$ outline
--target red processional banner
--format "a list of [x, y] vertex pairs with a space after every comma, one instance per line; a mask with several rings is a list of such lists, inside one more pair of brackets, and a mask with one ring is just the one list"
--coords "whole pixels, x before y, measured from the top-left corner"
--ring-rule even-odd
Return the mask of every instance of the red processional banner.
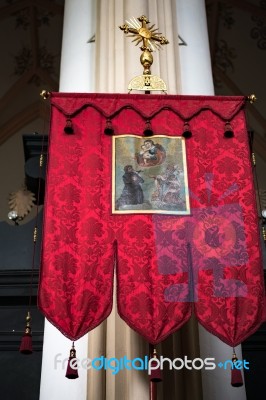
[[113, 94], [85, 94], [51, 93], [51, 120], [44, 220], [42, 259], [39, 289], [39, 307], [49, 321], [71, 340], [76, 340], [101, 323], [110, 314], [113, 304], [113, 285], [117, 284], [117, 305], [119, 314], [126, 323], [151, 343], [156, 344], [185, 324], [194, 312], [200, 324], [227, 344], [235, 346], [257, 330], [262, 321], [264, 291], [258, 222], [249, 140], [245, 117], [246, 98], [238, 97]]

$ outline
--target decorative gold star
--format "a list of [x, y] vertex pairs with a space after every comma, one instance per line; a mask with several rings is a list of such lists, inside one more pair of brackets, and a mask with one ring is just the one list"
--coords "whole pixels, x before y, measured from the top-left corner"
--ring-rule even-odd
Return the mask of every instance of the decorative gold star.
[[162, 45], [170, 43], [161, 33], [157, 32], [159, 28], [154, 28], [155, 24], [149, 27], [147, 25], [151, 23], [146, 16], [143, 15], [137, 19], [133, 17], [133, 18], [128, 21], [126, 19], [126, 24], [119, 27], [128, 37], [132, 37], [136, 38], [132, 42], [136, 41], [136, 45], [143, 41], [141, 48], [142, 51], [148, 50], [150, 53], [156, 49], [160, 49]]

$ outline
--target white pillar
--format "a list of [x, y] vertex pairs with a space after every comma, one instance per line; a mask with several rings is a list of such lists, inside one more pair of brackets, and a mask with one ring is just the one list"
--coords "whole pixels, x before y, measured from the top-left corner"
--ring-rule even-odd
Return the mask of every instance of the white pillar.
[[147, 15], [151, 23], [155, 23], [160, 32], [168, 39], [169, 43], [159, 51], [155, 51], [153, 55], [154, 59], [154, 62], [151, 68], [152, 74], [160, 76], [165, 82], [167, 86], [167, 94], [176, 94], [180, 93], [180, 68], [179, 59], [178, 36], [177, 21], [176, 17], [177, 13], [175, 0], [168, 0], [160, 1], [148, 0], [149, 10]]
[[94, 91], [94, 74], [95, 64], [94, 66], [95, 43], [87, 43], [95, 33], [96, 27], [96, 5], [94, 0], [65, 0], [64, 13], [64, 21], [61, 58], [60, 79], [60, 92], [87, 92]]
[[[86, 92], [93, 91], [93, 77], [94, 65], [93, 61], [94, 49], [94, 44], [88, 42], [95, 32], [95, 13], [93, 0], [65, 0], [65, 6], [60, 78], [60, 91], [65, 92]], [[71, 346], [71, 341], [58, 331], [49, 321], [45, 320], [44, 340], [43, 349], [42, 366], [40, 392], [40, 400], [57, 400], [61, 399], [68, 400], [86, 400], [87, 396], [87, 370], [79, 368], [79, 378], [75, 380], [70, 380], [65, 377], [67, 362], [63, 367], [62, 363], [56, 361], [56, 355], [58, 360], [62, 360], [69, 357], [69, 353]], [[88, 335], [86, 335], [75, 342], [78, 359], [86, 358], [88, 353]]]
[[[206, 17], [205, 0], [176, 0], [177, 4], [177, 23], [180, 36], [185, 40], [188, 46], [180, 46], [181, 84], [182, 89], [180, 94], [189, 95], [213, 95], [214, 91], [209, 46]], [[217, 368], [209, 371], [202, 370], [203, 396], [204, 400], [222, 400], [226, 399], [235, 400], [246, 400], [245, 387], [237, 388], [232, 387], [230, 383], [230, 371]], [[232, 348], [210, 333], [200, 326], [199, 328], [201, 358], [211, 357], [215, 357], [217, 362], [232, 358]], [[241, 345], [236, 347], [237, 358], [242, 359]]]
[[177, 4], [178, 33], [184, 40], [187, 44], [187, 46], [180, 46], [179, 52], [180, 54], [180, 67], [182, 94], [191, 95], [210, 95], [214, 94], [211, 63], [206, 19], [205, 2], [204, 0], [176, 0]]
[[[143, 15], [147, 15], [147, 3], [141, 0], [98, 0], [98, 8], [96, 38], [96, 62], [95, 85], [97, 92], [127, 93], [127, 87], [129, 82], [134, 76], [142, 74], [143, 69], [139, 60], [141, 52], [139, 46], [135, 47], [131, 42], [119, 28], [126, 20]], [[90, 359], [104, 354], [107, 358], [117, 357], [118, 359], [126, 355], [130, 360], [141, 354], [141, 347], [144, 341], [132, 330], [127, 325], [117, 314], [116, 301], [116, 290], [114, 290], [113, 310], [105, 323], [98, 327], [89, 334], [89, 353]], [[134, 371], [122, 370], [114, 377], [110, 370], [104, 371], [98, 371], [88, 370], [88, 400], [101, 400], [105, 399], [112, 400], [122, 399], [133, 400], [137, 399], [148, 400], [149, 396], [148, 387], [148, 380], [144, 380]]]
[[[152, 74], [159, 75], [167, 84], [169, 93], [178, 93], [179, 75], [177, 36], [175, 28], [176, 21], [175, 0], [150, 0], [146, 1], [140, 0], [99, 0], [97, 4], [98, 8], [96, 38], [96, 56], [95, 87], [97, 92], [114, 92], [127, 93], [127, 87], [130, 80], [134, 77], [143, 73], [143, 68], [140, 62], [140, 44], [135, 46], [118, 27], [133, 17], [137, 18], [145, 14], [150, 20], [170, 42], [161, 52], [154, 52], [154, 63], [151, 68]], [[98, 357], [104, 350], [107, 358], [115, 357], [119, 358], [125, 355], [131, 359], [138, 357], [144, 352], [148, 355], [148, 346], [146, 342], [123, 322], [117, 314], [115, 297], [113, 310], [106, 323], [98, 327], [89, 334], [89, 358]], [[129, 400], [141, 399], [149, 400], [148, 380], [133, 371], [123, 370], [114, 378], [109, 369], [105, 372], [88, 370], [88, 400], [100, 400], [104, 399], [113, 400], [125, 398]]]
[[151, 23], [158, 27], [161, 33], [171, 42], [160, 51], [155, 51], [153, 54], [154, 61], [151, 70], [152, 74], [158, 75], [166, 82], [168, 89], [168, 93], [175, 94], [179, 91], [179, 72], [178, 43], [176, 25], [176, 17], [175, 0], [149, 0], [145, 1], [141, 0], [98, 0], [98, 9], [96, 43], [96, 53], [97, 67], [95, 75], [96, 79], [96, 92], [114, 92], [127, 93], [127, 87], [130, 80], [135, 77], [143, 74], [143, 68], [140, 62], [140, 43], [137, 47], [131, 42], [133, 38], [128, 38], [118, 27], [133, 17], [137, 18], [145, 14], [149, 19]]

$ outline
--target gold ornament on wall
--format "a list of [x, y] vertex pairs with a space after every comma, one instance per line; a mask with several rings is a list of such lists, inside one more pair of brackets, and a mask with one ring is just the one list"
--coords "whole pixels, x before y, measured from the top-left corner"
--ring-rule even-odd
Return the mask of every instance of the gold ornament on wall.
[[26, 188], [26, 186], [23, 186], [18, 190], [9, 194], [9, 200], [8, 202], [10, 211], [8, 214], [8, 218], [16, 222], [16, 221], [21, 220], [27, 215], [28, 215], [35, 203], [36, 199], [34, 193], [33, 193]]

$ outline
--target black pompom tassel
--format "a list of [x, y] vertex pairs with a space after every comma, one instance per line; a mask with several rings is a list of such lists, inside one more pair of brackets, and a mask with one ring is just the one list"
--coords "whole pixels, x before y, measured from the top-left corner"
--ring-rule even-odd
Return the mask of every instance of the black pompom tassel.
[[229, 122], [226, 122], [225, 125], [224, 137], [226, 138], [230, 138], [234, 137], [234, 133], [231, 125]]
[[107, 119], [106, 124], [106, 126], [104, 130], [104, 134], [109, 135], [113, 135], [114, 133], [114, 131], [111, 120], [109, 119]]
[[182, 136], [187, 139], [188, 139], [192, 137], [192, 134], [189, 123], [187, 122], [184, 123], [184, 124]]
[[149, 137], [149, 136], [153, 136], [153, 132], [151, 127], [150, 120], [147, 120], [145, 126], [144, 133], [143, 131], [144, 136]]
[[71, 119], [67, 119], [66, 122], [66, 124], [64, 128], [64, 132], [68, 134], [72, 134], [74, 133], [72, 121]]

